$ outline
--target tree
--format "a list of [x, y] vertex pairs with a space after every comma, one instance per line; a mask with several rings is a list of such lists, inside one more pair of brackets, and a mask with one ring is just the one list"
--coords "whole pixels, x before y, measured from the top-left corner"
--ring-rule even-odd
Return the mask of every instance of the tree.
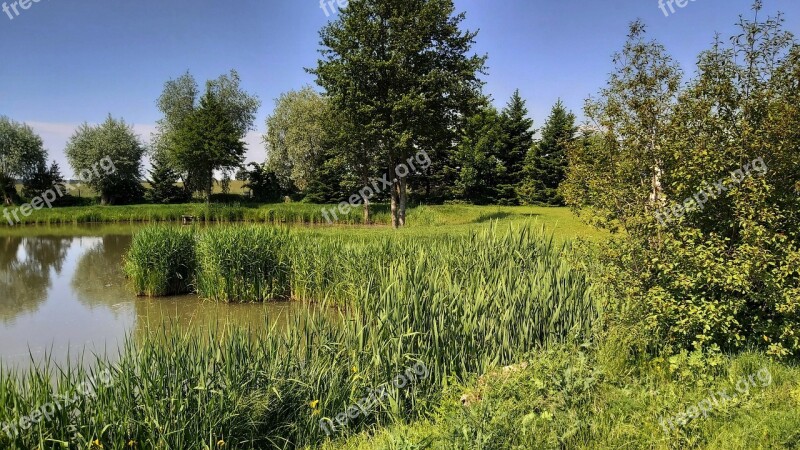
[[41, 166], [46, 165], [46, 155], [41, 138], [37, 135], [33, 131], [28, 125], [16, 122], [4, 116], [0, 116], [0, 192], [3, 198], [3, 204], [10, 205], [17, 200], [16, 182], [18, 178], [24, 182], [34, 176]]
[[141, 182], [142, 159], [146, 150], [131, 126], [125, 123], [123, 119], [116, 120], [109, 115], [105, 122], [97, 126], [91, 126], [87, 124], [80, 126], [70, 139], [66, 147], [65, 152], [72, 168], [84, 183], [99, 193], [102, 204], [132, 203], [140, 200], [145, 192]]
[[163, 155], [155, 155], [152, 161], [152, 167], [150, 171], [150, 181], [149, 179], [150, 188], [147, 193], [147, 198], [150, 203], [165, 204], [180, 203], [189, 200], [184, 190], [177, 186], [178, 180], [178, 175], [170, 166]]
[[507, 169], [500, 157], [506, 148], [508, 138], [506, 134], [503, 117], [488, 101], [483, 108], [467, 120], [464, 126], [453, 158], [458, 174], [452, 190], [453, 196], [457, 199], [480, 204], [496, 203], [501, 191], [499, 187], [502, 182], [507, 179]]
[[[23, 196], [29, 199], [40, 197], [45, 191], [52, 190], [60, 194], [65, 192], [64, 179], [61, 173], [59, 165], [54, 160], [48, 168], [45, 163], [40, 164], [35, 173], [27, 180], [23, 183]], [[58, 195], [55, 201], [50, 201], [50, 204], [56, 205], [63, 201], [63, 195]]]
[[267, 133], [264, 137], [268, 155], [267, 166], [281, 181], [282, 188], [288, 192], [296, 190], [308, 195], [308, 189], [315, 185], [316, 179], [325, 160], [325, 145], [329, 127], [325, 122], [331, 117], [327, 99], [316, 92], [310, 87], [305, 87], [299, 91], [291, 91], [282, 94], [276, 101], [276, 106], [272, 114], [266, 118]]
[[[477, 76], [484, 68], [485, 57], [468, 55], [477, 33], [459, 30], [465, 14], [454, 15], [453, 0], [418, 0], [399, 2], [392, 0], [365, 0], [351, 3], [336, 19], [321, 30], [322, 56], [314, 70], [318, 84], [325, 89], [337, 114], [351, 123], [358, 143], [380, 155], [377, 172], [393, 174], [395, 169], [421, 150], [434, 152], [436, 148], [450, 148], [462, 108], [480, 90], [481, 84]], [[393, 226], [405, 225], [405, 213], [408, 195], [408, 180], [404, 177], [397, 177], [391, 181], [391, 209]]]
[[278, 178], [270, 169], [263, 165], [252, 162], [248, 164], [249, 170], [245, 171], [246, 178], [246, 182], [243, 187], [251, 190], [253, 199], [260, 202], [271, 202], [278, 201], [281, 197], [282, 193]]
[[521, 201], [526, 204], [542, 204], [560, 206], [564, 206], [564, 199], [557, 190], [566, 177], [567, 164], [567, 150], [574, 142], [576, 131], [574, 114], [568, 112], [560, 99], [553, 107], [550, 115], [542, 130], [542, 136], [540, 141], [528, 150], [523, 171], [523, 180], [518, 190], [518, 194]]
[[516, 189], [523, 179], [525, 159], [533, 144], [533, 120], [528, 117], [528, 112], [525, 102], [520, 95], [519, 90], [515, 91], [502, 113], [502, 119], [503, 131], [506, 139], [499, 157], [506, 169], [506, 174], [499, 182], [497, 200], [499, 204], [518, 204]]
[[800, 257], [800, 201], [794, 189], [800, 174], [797, 149], [800, 144], [800, 94], [796, 86], [800, 73], [800, 45], [782, 27], [782, 17], [758, 20], [761, 3], [754, 3], [755, 21], [740, 19], [741, 32], [727, 47], [718, 38], [713, 47], [699, 56], [697, 75], [681, 90], [679, 73], [658, 44], [644, 42], [642, 25], [635, 23], [620, 65], [599, 101], [588, 102], [587, 116], [599, 119], [599, 131], [571, 148], [568, 177], [563, 190], [569, 204], [591, 211], [598, 224], [612, 230], [623, 228], [626, 232], [607, 243], [602, 255], [612, 290], [609, 318], [621, 321], [630, 334], [650, 337], [645, 344], [669, 351], [690, 348], [732, 351], [761, 346], [780, 358], [800, 355], [800, 277], [796, 268]]
[[227, 171], [234, 170], [243, 163], [246, 149], [242, 137], [242, 133], [225, 109], [218, 92], [209, 84], [206, 92], [200, 101], [199, 105], [185, 120], [174, 136], [174, 146], [171, 150], [171, 154], [179, 169], [190, 174], [194, 182], [194, 189], [205, 193], [207, 202], [210, 201], [213, 188], [215, 170]]
[[[196, 82], [191, 74], [187, 73], [175, 80], [167, 81], [157, 104], [164, 116], [158, 121], [158, 130], [153, 137], [153, 145], [156, 152], [164, 154], [169, 165], [177, 172], [184, 183], [184, 188], [189, 192], [204, 192], [208, 201], [214, 180], [213, 175], [215, 170], [235, 170], [242, 163], [242, 155], [238, 155], [239, 145], [221, 145], [235, 137], [239, 141], [243, 141], [248, 132], [252, 131], [256, 113], [260, 105], [258, 98], [245, 92], [240, 86], [241, 81], [237, 72], [232, 71], [206, 83], [206, 90], [202, 97], [206, 99], [206, 111], [198, 112], [202, 107], [202, 99]], [[225, 147], [230, 153], [203, 154], [202, 150], [186, 146], [204, 146], [205, 150], [223, 151]], [[197, 138], [202, 135], [211, 138], [216, 144], [210, 145]], [[210, 127], [205, 131], [199, 129], [199, 123], [205, 123]], [[212, 136], [215, 129], [224, 135]], [[210, 108], [214, 110], [215, 117], [209, 117]], [[200, 158], [201, 165], [194, 164]]]

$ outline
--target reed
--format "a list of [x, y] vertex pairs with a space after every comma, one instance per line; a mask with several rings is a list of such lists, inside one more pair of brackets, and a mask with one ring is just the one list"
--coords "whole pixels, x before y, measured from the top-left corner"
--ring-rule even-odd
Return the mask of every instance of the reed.
[[289, 241], [288, 231], [270, 227], [233, 226], [212, 228], [201, 233], [198, 238], [196, 251], [197, 259], [197, 290], [200, 295], [213, 300], [227, 302], [255, 302], [288, 298], [290, 291], [288, 282], [289, 276], [289, 265], [284, 248]]
[[196, 268], [195, 241], [195, 230], [190, 228], [182, 228], [166, 226], [154, 226], [143, 229], [134, 236], [131, 247], [125, 258], [124, 269], [128, 278], [132, 280], [133, 287], [137, 295], [153, 297], [188, 293], [192, 291]]
[[[283, 331], [227, 329], [210, 331], [204, 336], [164, 326], [158, 334], [125, 343], [116, 362], [101, 358], [94, 367], [112, 369], [114, 383], [74, 406], [80, 414], [35, 424], [11, 441], [0, 436], [0, 448], [53, 448], [63, 440], [72, 448], [90, 448], [95, 438], [106, 448], [142, 448], [217, 448], [240, 449], [285, 449], [319, 445], [328, 439], [318, 423], [324, 418], [334, 418], [378, 386], [389, 382], [419, 361], [427, 366], [430, 377], [403, 388], [391, 388], [385, 401], [341, 430], [337, 437], [400, 420], [417, 418], [434, 410], [446, 385], [523, 359], [528, 352], [557, 341], [590, 339], [599, 311], [593, 300], [594, 289], [583, 274], [567, 264], [568, 245], [555, 243], [541, 231], [525, 227], [500, 231], [496, 227], [464, 237], [438, 236], [361, 237], [344, 234], [333, 236], [263, 227], [236, 226], [197, 231], [198, 290], [219, 300], [267, 299], [290, 288], [295, 296], [345, 304], [337, 319], [311, 308]], [[89, 375], [80, 369], [57, 368], [46, 362], [22, 375], [0, 369], [0, 403], [14, 407], [0, 412], [0, 422], [14, 420], [52, 399], [48, 380], [56, 374], [58, 390], [70, 392]], [[168, 231], [153, 229], [147, 240], [169, 235]], [[72, 438], [68, 426], [75, 426], [80, 435]]]

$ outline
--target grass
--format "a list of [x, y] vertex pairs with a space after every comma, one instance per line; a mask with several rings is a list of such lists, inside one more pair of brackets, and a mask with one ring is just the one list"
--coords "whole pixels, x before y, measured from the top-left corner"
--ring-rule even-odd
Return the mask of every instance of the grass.
[[130, 251], [126, 256], [124, 268], [128, 278], [132, 280], [133, 286], [137, 295], [154, 297], [180, 294], [191, 291], [196, 271], [197, 259], [195, 252], [195, 229], [183, 229], [175, 227], [157, 226], [145, 228], [136, 233]]
[[[148, 205], [65, 207], [33, 211], [29, 217], [20, 217], [23, 224], [44, 226], [51, 225], [71, 225], [95, 223], [132, 223], [179, 222], [185, 214], [211, 223], [240, 222], [286, 224], [327, 224], [322, 214], [322, 208], [335, 206], [301, 203], [257, 204], [242, 204], [232, 205], [192, 203], [177, 205]], [[536, 207], [530, 206], [516, 207], [453, 205], [435, 205], [410, 208], [407, 217], [410, 233], [417, 233], [421, 228], [427, 233], [449, 234], [463, 234], [471, 228], [495, 222], [506, 223], [513, 222], [517, 223], [535, 220], [559, 236], [601, 239], [607, 235], [580, 222], [568, 208]], [[378, 225], [390, 225], [390, 219], [387, 205], [375, 205], [374, 222]], [[363, 213], [360, 208], [355, 208], [339, 224], [360, 225]], [[18, 227], [12, 227], [7, 220], [0, 220], [0, 232], [5, 233]], [[359, 232], [368, 233], [371, 227], [362, 227]]]
[[[350, 289], [335, 295], [348, 297], [348, 308], [337, 321], [313, 310], [282, 332], [230, 330], [214, 331], [203, 340], [177, 330], [125, 344], [118, 364], [100, 360], [95, 366], [112, 370], [112, 385], [98, 388], [97, 398], [82, 398], [74, 405], [79, 414], [73, 418], [62, 416], [30, 427], [10, 442], [0, 434], [0, 448], [56, 448], [58, 442], [69, 441], [71, 448], [89, 448], [96, 439], [106, 448], [164, 448], [185, 449], [222, 447], [236, 449], [292, 448], [323, 443], [327, 438], [318, 423], [324, 418], [333, 418], [366, 395], [369, 389], [390, 381], [416, 363], [424, 363], [430, 374], [423, 382], [401, 389], [392, 388], [381, 405], [340, 432], [342, 436], [398, 420], [411, 420], [433, 410], [446, 386], [495, 367], [513, 363], [523, 355], [549, 344], [590, 335], [596, 315], [595, 293], [581, 272], [571, 269], [563, 255], [569, 248], [528, 227], [515, 230], [489, 228], [469, 236], [383, 239], [363, 238], [374, 260], [368, 261], [356, 250], [361, 243], [341, 237], [310, 241], [290, 232], [268, 229], [259, 238], [257, 228], [232, 226], [208, 231], [197, 239], [228, 246], [218, 258], [236, 261], [235, 250], [255, 238], [291, 243], [266, 249], [288, 251], [290, 279], [296, 290], [310, 296], [351, 283]], [[59, 392], [74, 392], [76, 385], [90, 377], [83, 371], [43, 363], [24, 375], [0, 370], [0, 404], [11, 406], [0, 411], [0, 422], [14, 421], [54, 399], [47, 386], [55, 373]], [[329, 258], [318, 261], [314, 254], [304, 260], [297, 257], [315, 246]], [[243, 271], [250, 277], [265, 274], [257, 271]], [[74, 437], [68, 427], [75, 426], [79, 434]], [[153, 229], [154, 239], [163, 231]]]
[[[796, 449], [800, 443], [800, 368], [794, 365], [779, 364], [758, 353], [699, 358], [707, 363], [692, 368], [692, 376], [686, 377], [687, 364], [675, 365], [661, 359], [609, 363], [598, 356], [618, 346], [611, 345], [607, 349], [566, 344], [533, 352], [512, 370], [497, 370], [446, 388], [441, 404], [434, 413], [419, 421], [394, 424], [382, 429], [324, 445], [323, 450], [395, 450], [418, 449], [441, 450], [570, 449], [713, 449], [717, 450]], [[681, 426], [663, 428], [659, 420], [685, 412], [705, 401], [713, 406]], [[769, 376], [754, 377], [756, 385], [730, 402], [723, 401], [718, 392], [736, 393], [736, 382], [758, 373]], [[625, 352], [616, 352], [614, 359], [624, 358]]]

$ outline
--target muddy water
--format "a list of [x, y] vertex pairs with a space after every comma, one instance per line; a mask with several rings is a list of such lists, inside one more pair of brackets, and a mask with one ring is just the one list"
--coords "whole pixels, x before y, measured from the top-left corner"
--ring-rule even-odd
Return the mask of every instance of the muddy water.
[[282, 326], [294, 315], [305, 311], [304, 306], [296, 303], [237, 305], [220, 304], [202, 300], [195, 296], [184, 296], [165, 299], [147, 299], [134, 296], [123, 275], [122, 259], [131, 242], [133, 227], [90, 227], [62, 229], [32, 227], [0, 232], [0, 366], [22, 369], [47, 357], [59, 365], [80, 355], [106, 354], [113, 358], [119, 344], [129, 336], [135, 338], [157, 330], [166, 322], [177, 324], [183, 329], [199, 330], [224, 324], [234, 324], [255, 329], [264, 328], [268, 323]]

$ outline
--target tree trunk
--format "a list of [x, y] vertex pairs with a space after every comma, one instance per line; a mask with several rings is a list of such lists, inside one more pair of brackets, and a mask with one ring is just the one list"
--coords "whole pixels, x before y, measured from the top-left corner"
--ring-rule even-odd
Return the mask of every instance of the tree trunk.
[[404, 227], [405, 225], [407, 201], [407, 182], [405, 177], [401, 177], [399, 181], [399, 198], [398, 219], [398, 223], [400, 227]]
[[213, 191], [213, 182], [214, 184], [213, 175], [213, 171], [209, 178], [207, 185], [206, 194], [206, 202], [208, 206], [210, 203], [211, 196]]
[[399, 181], [395, 180], [392, 185], [391, 192], [391, 208], [392, 226], [395, 228], [399, 228], [400, 224], [399, 219], [399, 204], [400, 196]]

